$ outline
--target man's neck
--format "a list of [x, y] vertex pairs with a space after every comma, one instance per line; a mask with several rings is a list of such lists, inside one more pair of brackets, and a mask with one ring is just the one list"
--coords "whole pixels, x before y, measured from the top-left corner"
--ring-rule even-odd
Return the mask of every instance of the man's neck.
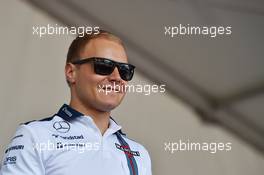
[[102, 135], [103, 135], [108, 128], [109, 127], [110, 113], [111, 112], [105, 112], [99, 111], [81, 103], [79, 103], [75, 101], [71, 100], [69, 106], [85, 115], [92, 117], [93, 120], [96, 125], [100, 130]]

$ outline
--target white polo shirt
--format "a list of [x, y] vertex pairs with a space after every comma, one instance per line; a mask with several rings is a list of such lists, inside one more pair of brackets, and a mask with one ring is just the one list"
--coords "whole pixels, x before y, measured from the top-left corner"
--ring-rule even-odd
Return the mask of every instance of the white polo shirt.
[[151, 163], [149, 155], [147, 151], [143, 146], [136, 142], [127, 138], [122, 132], [120, 127], [111, 117], [109, 127], [106, 131], [103, 136], [91, 117], [84, 115], [65, 104], [60, 109], [58, 113], [51, 117], [42, 120], [29, 122], [19, 126], [14, 137], [5, 152], [1, 167], [0, 174], [5, 175], [72, 175], [76, 174], [95, 175], [151, 175]]

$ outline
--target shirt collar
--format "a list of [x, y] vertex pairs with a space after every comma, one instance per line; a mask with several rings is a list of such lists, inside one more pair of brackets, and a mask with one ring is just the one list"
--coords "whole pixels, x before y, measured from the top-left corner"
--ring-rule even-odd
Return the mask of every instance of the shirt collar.
[[74, 109], [68, 105], [67, 104], [63, 104], [63, 105], [59, 110], [57, 114], [59, 116], [64, 119], [64, 120], [69, 121], [73, 120], [81, 116], [83, 116], [85, 115], [81, 113]]
[[[62, 106], [57, 113], [57, 115], [64, 119], [64, 120], [69, 121], [69, 122], [77, 119], [83, 122], [91, 124], [95, 127], [96, 127], [93, 121], [92, 117], [88, 116], [85, 115], [69, 106], [70, 105], [64, 104]], [[114, 133], [116, 132], [120, 132], [120, 134], [126, 135], [121, 130], [122, 127], [119, 125], [117, 123], [112, 117], [110, 117], [109, 126], [108, 130], [109, 130]]]

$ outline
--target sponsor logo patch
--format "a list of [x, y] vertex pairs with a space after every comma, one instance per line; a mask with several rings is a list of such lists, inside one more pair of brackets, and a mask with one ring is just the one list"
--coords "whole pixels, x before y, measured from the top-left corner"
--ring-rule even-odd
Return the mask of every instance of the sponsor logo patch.
[[66, 148], [70, 148], [83, 147], [86, 145], [82, 143], [64, 143], [64, 144], [60, 142], [58, 142], [57, 145], [57, 149], [62, 149], [66, 147]]
[[5, 154], [13, 150], [20, 150], [24, 149], [24, 145], [16, 145], [11, 147], [10, 146], [7, 150], [6, 148]]
[[77, 140], [84, 139], [83, 135], [75, 136], [63, 136], [55, 134], [53, 134], [51, 135], [55, 138], [59, 138], [67, 140]]
[[137, 151], [133, 151], [128, 148], [128, 147], [120, 145], [121, 144], [115, 143], [117, 149], [122, 150], [120, 151], [126, 152], [124, 153], [129, 155], [136, 156], [140, 156], [140, 153]]
[[16, 164], [16, 160], [17, 160], [16, 156], [12, 156], [10, 157], [6, 157], [4, 161], [3, 165], [12, 164]]
[[66, 121], [58, 121], [53, 124], [53, 128], [57, 131], [61, 133], [67, 133], [70, 129], [70, 124]]

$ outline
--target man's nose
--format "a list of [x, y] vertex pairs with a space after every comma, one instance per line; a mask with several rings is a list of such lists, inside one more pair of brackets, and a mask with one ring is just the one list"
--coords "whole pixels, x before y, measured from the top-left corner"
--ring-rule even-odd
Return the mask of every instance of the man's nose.
[[117, 67], [115, 67], [114, 71], [109, 75], [109, 79], [110, 81], [119, 82], [119, 83], [123, 80], [121, 78]]

